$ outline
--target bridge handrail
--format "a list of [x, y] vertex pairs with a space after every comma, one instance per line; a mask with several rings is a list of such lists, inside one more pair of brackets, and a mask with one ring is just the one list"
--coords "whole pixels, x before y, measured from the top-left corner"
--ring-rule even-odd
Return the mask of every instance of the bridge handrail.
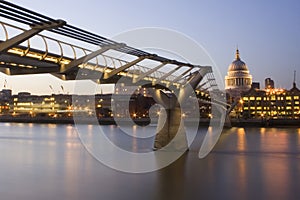
[[[46, 57], [48, 53], [50, 53], [47, 47], [48, 45], [47, 40], [56, 42], [59, 46], [61, 53], [59, 60], [61, 60], [63, 56], [64, 58], [63, 51], [61, 45], [62, 44], [68, 46], [72, 49], [74, 55], [73, 59], [77, 59], [76, 58], [76, 54], [75, 49], [78, 49], [82, 51], [86, 54], [86, 53], [90, 53], [93, 51], [92, 50], [62, 41], [42, 34], [40, 34], [35, 35], [41, 37], [45, 45], [45, 53], [42, 57], [43, 60]], [[0, 22], [1, 26], [2, 25], [4, 32], [6, 36], [5, 40], [9, 39], [9, 35], [7, 29], [6, 31], [6, 26], [12, 28], [17, 29], [21, 31], [26, 31], [26, 29], [1, 21]], [[128, 61], [117, 58], [112, 57], [112, 56], [102, 54], [101, 56], [102, 56], [107, 63], [107, 59], [113, 60], [118, 62], [121, 63], [128, 63]], [[157, 71], [151, 76], [149, 77], [154, 78], [158, 78], [164, 74], [166, 73], [161, 71]], [[136, 64], [137, 67], [144, 70], [143, 72], [147, 72], [146, 71], [151, 69], [151, 68]], [[30, 48], [30, 44], [29, 39], [27, 43], [28, 43], [28, 46], [26, 51], [28, 52]], [[170, 75], [171, 79], [177, 77]], [[93, 64], [98, 65], [98, 62]], [[67, 57], [69, 58], [67, 59], [72, 59], [72, 58]]]
[[[0, 0], [1, 8], [0, 16], [26, 25], [33, 26], [43, 24], [47, 24], [56, 23], [59, 21], [36, 12], [17, 5], [7, 1]], [[62, 35], [85, 42], [91, 44], [99, 46], [104, 46], [108, 44], [112, 45], [117, 44], [117, 42], [88, 31], [82, 29], [68, 24], [64, 22], [64, 25], [58, 28], [50, 29], [48, 31]], [[126, 45], [116, 51], [125, 53], [129, 55], [138, 56], [136, 57], [145, 56], [149, 56], [153, 55], [153, 54]], [[179, 66], [184, 66], [195, 67], [195, 65], [188, 63], [181, 62], [176, 60], [172, 60], [161, 56], [155, 55], [148, 59], [160, 62], [172, 63]]]
[[[17, 22], [24, 25], [28, 25], [33, 29], [40, 29], [40, 31], [45, 30], [83, 42], [90, 45], [95, 45], [98, 47], [104, 47], [108, 45], [116, 45], [120, 43], [112, 40], [82, 29], [71, 25], [62, 20], [57, 20], [17, 5], [5, 0], [1, 0], [0, 3], [0, 16], [7, 19]], [[145, 56], [150, 60], [162, 63], [173, 64], [177, 66], [175, 69], [168, 72], [158, 71], [148, 74], [146, 78], [158, 79], [160, 81], [168, 81], [173, 83], [176, 78], [178, 73], [180, 73], [178, 69], [182, 69], [182, 67], [190, 67], [196, 69], [201, 66], [194, 65], [190, 63], [186, 63], [157, 55], [132, 47], [125, 45], [115, 50], [116, 51], [141, 58]], [[84, 54], [92, 51], [88, 49], [71, 44], [39, 34], [35, 34], [43, 38], [45, 44], [46, 50], [40, 58], [57, 63], [65, 62], [62, 64], [67, 64], [73, 60], [64, 56], [64, 50], [62, 45], [66, 45], [72, 48], [73, 54], [73, 59], [76, 59], [76, 49], [82, 50]], [[129, 63], [129, 61], [113, 58], [103, 54], [99, 55], [103, 57], [105, 63], [104, 66], [99, 65], [98, 61], [98, 57], [96, 57], [96, 63], [90, 68], [94, 70], [98, 68], [105, 70], [108, 66], [107, 60], [110, 59], [113, 65], [117, 63]], [[128, 65], [129, 68], [124, 67], [123, 72], [134, 75], [142, 74], [151, 69], [138, 64], [133, 65]], [[48, 58], [48, 49], [47, 40], [52, 40], [58, 44], [60, 53], [60, 56]], [[28, 42], [28, 48], [24, 51], [26, 55], [30, 49], [30, 42]], [[184, 84], [185, 80], [176, 80], [176, 83]], [[8, 25], [10, 26], [24, 31], [26, 30], [12, 25]], [[89, 65], [86, 63], [81, 65], [83, 68]], [[41, 55], [32, 55], [36, 58]], [[5, 29], [6, 38], [7, 40], [7, 32]], [[1, 25], [5, 28], [3, 21]], [[132, 71], [138, 72], [140, 73], [136, 74]], [[130, 70], [131, 66], [134, 70]], [[44, 25], [50, 25], [50, 27]]]

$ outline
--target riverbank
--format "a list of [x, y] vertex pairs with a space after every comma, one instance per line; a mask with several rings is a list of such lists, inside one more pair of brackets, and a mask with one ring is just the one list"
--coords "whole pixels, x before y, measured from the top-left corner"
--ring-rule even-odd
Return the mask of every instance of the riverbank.
[[[58, 124], [74, 124], [75, 122], [73, 118], [72, 117], [64, 118], [59, 118], [41, 117], [32, 117], [34, 118], [28, 117], [19, 117], [5, 116], [1, 116], [0, 118], [0, 122], [5, 122], [24, 123], [39, 123]], [[108, 125], [115, 124], [115, 122], [113, 118], [101, 118], [103, 119], [99, 119], [99, 123], [104, 125]], [[85, 118], [81, 118], [80, 121], [80, 123], [90, 123], [96, 120], [93, 119], [95, 118], [89, 117], [83, 117]], [[78, 123], [79, 121], [79, 120], [77, 121]]]
[[300, 119], [270, 119], [266, 120], [256, 119], [246, 119], [248, 120], [240, 119], [231, 119], [231, 126], [234, 127], [291, 127], [300, 127]]
[[[0, 122], [4, 122], [23, 123], [35, 123], [40, 124], [44, 123], [51, 124], [76, 124], [74, 123], [81, 124], [92, 124], [109, 125], [113, 125], [117, 124], [114, 118], [101, 118], [97, 120], [93, 117], [86, 116], [82, 117], [76, 117], [75, 119], [71, 117], [61, 118], [40, 117], [21, 117], [5, 116], [1, 116], [0, 118]], [[150, 122], [150, 118], [138, 118], [133, 120], [137, 125], [141, 125], [144, 126], [149, 124]], [[118, 123], [127, 123], [131, 122], [131, 119], [118, 119]], [[153, 123], [157, 123], [157, 120], [156, 122]]]
[[[35, 118], [27, 117], [0, 116], [0, 122], [4, 122], [27, 123], [39, 123], [62, 124], [73, 124], [75, 123], [86, 124], [114, 125], [117, 124], [114, 118], [103, 118], [96, 120], [92, 117], [82, 117], [75, 120], [71, 117], [65, 118], [60, 118], [38, 117], [33, 117]], [[287, 126], [296, 127], [300, 127], [300, 119], [271, 119], [267, 120], [253, 119], [231, 119], [231, 124], [225, 124], [226, 127], [289, 127]], [[137, 118], [132, 120], [138, 125], [146, 126], [146, 125], [150, 124], [151, 120], [150, 118]], [[209, 126], [211, 122], [211, 119], [200, 119], [199, 126]], [[131, 122], [131, 119], [118, 119], [118, 123], [127, 123]], [[194, 121], [189, 121], [186, 123], [193, 123]], [[158, 123], [155, 121], [151, 123]], [[195, 120], [196, 123], [199, 120]]]

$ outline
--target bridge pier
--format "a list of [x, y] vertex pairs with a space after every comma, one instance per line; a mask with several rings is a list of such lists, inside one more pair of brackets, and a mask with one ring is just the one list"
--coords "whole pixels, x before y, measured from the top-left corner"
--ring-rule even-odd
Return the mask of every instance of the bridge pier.
[[186, 100], [191, 96], [195, 89], [201, 81], [206, 73], [210, 72], [212, 68], [207, 67], [193, 73], [189, 78], [185, 86], [180, 88], [177, 95], [173, 94], [167, 94], [162, 91], [158, 89], [153, 89], [151, 93], [155, 101], [162, 105], [161, 111], [158, 120], [158, 124], [153, 149], [155, 150], [162, 149], [167, 150], [184, 151], [188, 150], [188, 145], [184, 123], [183, 115], [182, 111], [184, 106], [190, 107], [193, 105], [183, 105]]
[[231, 128], [232, 127], [231, 122], [229, 115], [230, 114], [226, 114], [225, 119], [224, 127], [229, 128]]
[[188, 145], [187, 141], [186, 134], [184, 127], [184, 121], [182, 120], [182, 116], [181, 109], [178, 105], [172, 108], [166, 109], [162, 108], [159, 116], [156, 135], [153, 149], [156, 150], [164, 148], [166, 150], [170, 150], [185, 151], [188, 149]]

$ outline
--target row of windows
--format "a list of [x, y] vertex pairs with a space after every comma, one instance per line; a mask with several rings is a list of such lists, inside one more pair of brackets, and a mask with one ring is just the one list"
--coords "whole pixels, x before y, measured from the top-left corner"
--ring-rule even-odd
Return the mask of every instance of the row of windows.
[[243, 100], [246, 101], [251, 100], [251, 101], [255, 100], [259, 101], [264, 100], [299, 100], [299, 96], [276, 96], [274, 95], [270, 97], [253, 97], [255, 96], [247, 97], [243, 97]]
[[[270, 110], [273, 108], [269, 107], [260, 107], [262, 106], [256, 107], [252, 106], [250, 107], [244, 107], [243, 110], [250, 110], [248, 109], [253, 110], [263, 110], [261, 109], [266, 110]], [[293, 106], [295, 107], [289, 106], [285, 107], [276, 107], [272, 109], [275, 110], [299, 110], [299, 106]]]
[[249, 112], [246, 114], [251, 114], [253, 116], [257, 115], [262, 116], [279, 116], [277, 117], [284, 116], [289, 116], [296, 115], [296, 116], [300, 114], [297, 112], [291, 112], [281, 111], [283, 112], [271, 111], [266, 112], [264, 111], [258, 111], [256, 112]]
[[281, 106], [279, 105], [285, 106], [289, 105], [292, 106], [292, 105], [296, 106], [300, 104], [300, 102], [298, 101], [292, 102], [282, 101], [272, 102], [274, 101], [269, 102], [271, 101], [247, 101], [245, 102], [244, 100], [243, 104], [244, 106], [248, 106], [263, 105], [274, 105]]

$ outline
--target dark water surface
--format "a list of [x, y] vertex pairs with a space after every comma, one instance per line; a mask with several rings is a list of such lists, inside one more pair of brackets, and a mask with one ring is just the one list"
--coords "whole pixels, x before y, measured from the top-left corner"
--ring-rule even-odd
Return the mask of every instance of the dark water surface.
[[[219, 141], [211, 153], [204, 159], [199, 159], [198, 155], [201, 139], [197, 137], [190, 150], [174, 163], [161, 170], [144, 174], [132, 174], [120, 172], [109, 168], [99, 162], [88, 153], [82, 144], [74, 127], [70, 125], [24, 124], [0, 123], [0, 199], [7, 200], [62, 200], [66, 199], [79, 200], [100, 200], [173, 199], [300, 199], [300, 128], [232, 128], [224, 131]], [[119, 139], [115, 136], [121, 133], [116, 126], [105, 126], [108, 137], [126, 148], [151, 148], [152, 140], [151, 138], [143, 142], [134, 143], [125, 138]], [[204, 128], [199, 130], [199, 134], [206, 132]]]

